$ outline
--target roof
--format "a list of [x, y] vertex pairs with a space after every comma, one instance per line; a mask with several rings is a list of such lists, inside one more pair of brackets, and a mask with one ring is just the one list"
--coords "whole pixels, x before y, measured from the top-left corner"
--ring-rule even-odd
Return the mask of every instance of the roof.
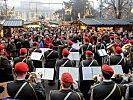
[[58, 21], [54, 20], [52, 20], [48, 22], [52, 24], [57, 24], [58, 25], [59, 24]]
[[96, 25], [129, 25], [133, 23], [129, 23], [131, 22], [126, 19], [94, 19], [88, 18], [86, 19], [80, 19], [79, 21], [83, 22], [84, 24], [92, 26], [91, 25], [93, 26]]
[[33, 21], [24, 21], [24, 25], [26, 25], [34, 23]]
[[12, 26], [19, 27], [23, 26], [23, 20], [19, 19], [8, 19], [10, 20], [5, 20], [5, 23], [4, 21], [3, 26]]

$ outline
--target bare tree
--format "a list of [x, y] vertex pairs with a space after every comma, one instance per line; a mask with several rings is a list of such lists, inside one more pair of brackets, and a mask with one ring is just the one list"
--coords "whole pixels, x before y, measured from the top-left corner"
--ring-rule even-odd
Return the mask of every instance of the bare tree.
[[105, 0], [104, 5], [103, 3], [104, 7], [105, 12], [106, 11], [111, 15], [112, 13], [112, 17], [118, 18], [119, 19], [123, 17], [123, 13], [127, 12], [125, 13], [129, 14], [130, 13], [132, 8], [133, 2], [133, 0]]

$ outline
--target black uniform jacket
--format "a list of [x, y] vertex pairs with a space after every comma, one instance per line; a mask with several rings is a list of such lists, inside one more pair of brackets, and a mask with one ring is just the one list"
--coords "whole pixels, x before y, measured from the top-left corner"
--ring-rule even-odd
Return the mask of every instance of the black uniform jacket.
[[[14, 67], [16, 63], [18, 63], [18, 62], [22, 62], [22, 61], [24, 62], [27, 63], [28, 67], [29, 67], [29, 72], [33, 72], [34, 71], [34, 67], [32, 61], [25, 57], [16, 57], [16, 58], [14, 58]], [[26, 59], [25, 58], [26, 58]], [[25, 60], [24, 59], [25, 59]], [[24, 61], [23, 61], [24, 60]]]
[[84, 54], [86, 50], [94, 51], [93, 50], [93, 49], [92, 45], [88, 44], [84, 44], [80, 47], [79, 52], [80, 54]]
[[58, 52], [54, 50], [50, 49], [52, 50], [47, 50], [49, 51], [44, 52], [45, 62], [45, 67], [48, 68], [55, 68], [56, 59], [58, 58]]
[[99, 42], [96, 46], [95, 48], [95, 52], [100, 49], [105, 49], [105, 45], [103, 43]]
[[125, 99], [128, 100], [133, 100], [133, 84], [132, 79], [129, 78], [128, 81], [123, 79], [121, 83], [121, 84], [125, 85], [126, 84], [126, 85], [125, 88], [126, 86], [126, 90]]
[[[117, 55], [111, 55], [109, 61], [110, 61], [110, 65], [122, 65], [123, 73], [129, 74], [128, 73], [128, 67], [126, 66], [127, 64], [127, 62], [125, 58], [121, 58], [123, 57], [119, 54], [115, 54]], [[122, 59], [122, 60], [121, 61], [121, 59]], [[108, 64], [109, 64], [109, 63], [108, 62]]]
[[[59, 75], [58, 77], [59, 73], [59, 67], [76, 67], [76, 62], [71, 60], [67, 58], [65, 60], [64, 58], [60, 60], [57, 60], [55, 67], [56, 71], [56, 76], [58, 79]], [[66, 64], [64, 63], [67, 62]]]
[[[23, 83], [27, 82], [27, 83], [19, 93], [17, 97], [16, 98], [16, 99], [25, 100], [37, 100], [38, 97], [38, 100], [45, 100], [45, 96], [46, 97], [44, 88], [43, 88], [41, 83], [36, 83], [38, 84], [33, 83], [35, 84], [31, 83], [29, 84], [29, 82], [25, 80], [16, 80], [7, 84], [7, 91], [10, 97], [13, 98], [14, 98], [14, 97], [20, 88], [23, 84]], [[37, 98], [36, 96], [37, 94]], [[31, 84], [31, 87], [30, 85]]]
[[[102, 81], [102, 82], [94, 87], [93, 94], [93, 99], [96, 100], [102, 100], [106, 98], [112, 90], [114, 86], [115, 83], [112, 81], [107, 81], [109, 82]], [[121, 85], [117, 85], [115, 91], [113, 93], [107, 100], [121, 100], [122, 96], [126, 95], [125, 94], [125, 90], [123, 86]]]
[[89, 67], [98, 66], [98, 65], [97, 61], [91, 58], [89, 58], [89, 59], [81, 61], [79, 69], [79, 74], [80, 72], [79, 76], [80, 74], [80, 87], [79, 87], [84, 96], [86, 100], [89, 100], [90, 96], [89, 98], [88, 92], [92, 84], [93, 86], [94, 82], [93, 80], [83, 80], [82, 66], [83, 67]]
[[127, 92], [126, 96], [126, 100], [133, 100], [133, 82], [131, 83], [130, 83], [126, 91]]
[[80, 75], [80, 80], [82, 80], [82, 67], [88, 67], [99, 66], [98, 62], [94, 59], [90, 58], [89, 58], [86, 60], [81, 61], [79, 69]]
[[80, 47], [79, 52], [81, 55], [80, 61], [85, 60], [86, 59], [85, 55], [85, 51], [88, 50], [93, 51], [93, 49], [92, 45], [88, 44], [84, 44]]
[[50, 99], [48, 100], [64, 100], [64, 99], [70, 91], [71, 92], [72, 92], [70, 96], [69, 96], [67, 100], [84, 100], [83, 97], [83, 95], [82, 94], [78, 92], [74, 92], [74, 91], [70, 89], [68, 90], [61, 90], [57, 91], [59, 90], [54, 90], [50, 92], [50, 97], [49, 95]]
[[14, 79], [13, 78], [12, 67], [9, 62], [9, 61], [6, 57], [1, 55], [0, 58], [0, 82], [2, 82], [13, 81]]

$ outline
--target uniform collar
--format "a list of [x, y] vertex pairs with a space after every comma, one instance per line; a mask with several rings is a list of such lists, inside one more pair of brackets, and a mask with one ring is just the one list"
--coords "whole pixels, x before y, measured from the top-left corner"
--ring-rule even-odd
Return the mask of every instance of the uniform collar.
[[64, 60], [70, 60], [67, 58], [61, 58]]
[[103, 82], [112, 82], [111, 78], [110, 80], [103, 80]]
[[19, 79], [21, 80], [16, 79], [15, 82], [26, 82], [28, 80], [25, 79], [21, 79], [23, 80]]
[[90, 57], [86, 60], [92, 60], [94, 59]]
[[62, 89], [59, 91], [64, 92], [73, 92], [73, 90], [71, 89]]

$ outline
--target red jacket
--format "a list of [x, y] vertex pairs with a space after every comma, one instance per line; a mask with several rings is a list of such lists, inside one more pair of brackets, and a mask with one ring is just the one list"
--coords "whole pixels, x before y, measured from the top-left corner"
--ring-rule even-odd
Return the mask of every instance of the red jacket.
[[46, 46], [43, 47], [48, 47], [49, 43], [52, 43], [52, 40], [48, 38], [49, 39], [45, 39], [44, 41], [44, 45]]

